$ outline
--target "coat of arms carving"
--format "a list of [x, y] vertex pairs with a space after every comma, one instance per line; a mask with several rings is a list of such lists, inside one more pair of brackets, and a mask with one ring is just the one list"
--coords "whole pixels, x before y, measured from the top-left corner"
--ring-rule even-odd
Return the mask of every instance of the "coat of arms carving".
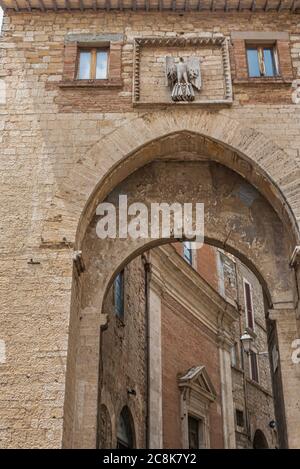
[[181, 56], [176, 64], [175, 58], [171, 56], [166, 56], [166, 72], [167, 84], [171, 90], [171, 97], [174, 102], [183, 101], [194, 101], [195, 97], [194, 88], [200, 91], [202, 83], [201, 80], [200, 59], [194, 56], [190, 57], [185, 61]]

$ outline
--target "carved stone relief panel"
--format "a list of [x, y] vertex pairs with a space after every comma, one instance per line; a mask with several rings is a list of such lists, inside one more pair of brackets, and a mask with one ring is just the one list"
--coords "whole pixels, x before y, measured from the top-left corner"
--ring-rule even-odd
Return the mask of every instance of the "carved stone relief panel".
[[194, 37], [156, 38], [147, 37], [141, 38], [135, 38], [134, 56], [134, 80], [133, 101], [134, 105], [193, 105], [232, 104], [232, 90], [230, 66], [228, 48], [228, 39], [221, 34], [206, 36], [199, 35]]

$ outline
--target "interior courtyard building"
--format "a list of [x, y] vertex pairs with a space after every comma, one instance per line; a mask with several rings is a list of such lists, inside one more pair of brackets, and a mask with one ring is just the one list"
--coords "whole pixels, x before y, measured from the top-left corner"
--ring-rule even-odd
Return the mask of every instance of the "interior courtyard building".
[[[0, 0], [5, 15], [0, 38], [1, 250], [0, 277], [1, 318], [0, 337], [0, 448], [300, 448], [300, 15], [300, 0]], [[98, 236], [99, 204], [112, 204], [117, 208], [121, 195], [131, 204], [142, 204], [150, 213], [154, 203], [204, 205], [204, 246], [193, 250], [186, 234], [152, 237], [150, 229], [144, 237], [121, 236], [102, 238]], [[116, 209], [116, 227], [124, 223]]]

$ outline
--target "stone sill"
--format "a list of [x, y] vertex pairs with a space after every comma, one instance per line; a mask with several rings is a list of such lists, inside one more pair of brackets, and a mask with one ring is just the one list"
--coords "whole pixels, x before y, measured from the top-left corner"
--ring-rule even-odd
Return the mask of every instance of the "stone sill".
[[122, 88], [123, 85], [121, 80], [112, 81], [108, 80], [69, 80], [67, 81], [62, 81], [58, 83], [58, 86], [62, 88], [101, 88], [105, 89], [116, 88]]
[[233, 370], [241, 374], [244, 374], [244, 370], [242, 368], [232, 365], [231, 366], [232, 370]]
[[253, 379], [246, 378], [247, 383], [257, 388], [257, 389], [265, 394], [270, 397], [273, 398], [273, 394], [270, 392], [265, 388], [261, 385], [255, 381], [251, 380]]
[[233, 84], [242, 85], [271, 85], [275, 84], [279, 85], [288, 86], [292, 84], [293, 80], [294, 79], [285, 79], [281, 77], [273, 78], [275, 77], [265, 77], [263, 78], [253, 78], [237, 79], [233, 79]]
[[176, 102], [172, 101], [168, 102], [153, 102], [137, 101], [133, 101], [133, 106], [136, 107], [156, 107], [161, 106], [165, 107], [174, 106], [189, 106], [193, 107], [210, 106], [220, 105], [231, 106], [233, 103], [233, 99], [228, 99], [210, 100], [183, 102]]

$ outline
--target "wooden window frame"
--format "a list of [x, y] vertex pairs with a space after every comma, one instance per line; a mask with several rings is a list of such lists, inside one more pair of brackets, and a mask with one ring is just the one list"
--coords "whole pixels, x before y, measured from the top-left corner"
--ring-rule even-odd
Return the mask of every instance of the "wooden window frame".
[[[295, 68], [292, 61], [290, 35], [287, 31], [255, 31], [233, 31], [231, 34], [232, 47], [230, 49], [230, 53], [233, 78], [233, 83], [238, 85], [253, 86], [271, 86], [276, 83], [279, 86], [285, 87], [290, 85], [295, 77]], [[248, 69], [247, 50], [247, 46], [258, 46], [256, 45], [268, 47], [276, 45], [277, 61], [278, 59], [277, 68], [278, 75], [272, 77], [268, 76], [249, 77]]]
[[[271, 79], [281, 78], [279, 63], [277, 44], [277, 41], [268, 42], [264, 43], [265, 42], [258, 42], [260, 43], [255, 42], [245, 41], [245, 47], [247, 68], [248, 78], [251, 79], [258, 79], [256, 78], [264, 79], [262, 78]], [[248, 49], [257, 49], [259, 66], [260, 76], [254, 77], [250, 75], [250, 70], [248, 56]], [[274, 67], [276, 72], [275, 74], [270, 76], [265, 74], [265, 68], [264, 55], [263, 53], [264, 49], [272, 49], [273, 59], [274, 63]]]
[[[64, 50], [64, 57], [62, 81], [59, 84], [60, 88], [83, 88], [96, 87], [104, 89], [123, 88], [122, 73], [122, 56], [123, 38], [119, 37], [121, 35], [97, 35], [93, 35], [71, 34], [71, 37], [65, 41]], [[80, 51], [90, 51], [95, 50], [94, 54], [99, 51], [107, 52], [108, 56], [107, 65], [107, 78], [78, 78], [79, 61]], [[89, 76], [95, 76], [95, 65], [94, 72]], [[96, 61], [96, 55], [94, 55], [94, 64]], [[99, 36], [99, 41], [97, 38]]]
[[[247, 326], [250, 330], [254, 332], [255, 330], [255, 315], [253, 301], [252, 289], [252, 285], [250, 283], [247, 279], [243, 278], [243, 286], [244, 296], [245, 310], [246, 322]], [[252, 327], [249, 323], [249, 314], [247, 302], [246, 287], [247, 284], [249, 287], [250, 297], [251, 305], [252, 325]]]
[[[104, 80], [109, 80], [109, 69], [110, 51], [108, 47], [81, 47], [79, 46], [77, 51], [76, 70], [76, 80], [82, 81], [80, 80], [85, 80], [87, 79], [85, 79], [79, 78], [79, 70], [80, 56], [81, 52], [89, 52], [91, 53], [90, 76], [87, 80]], [[97, 60], [97, 53], [99, 52], [103, 52], [107, 53], [107, 57], [106, 76], [105, 78], [96, 78]]]

